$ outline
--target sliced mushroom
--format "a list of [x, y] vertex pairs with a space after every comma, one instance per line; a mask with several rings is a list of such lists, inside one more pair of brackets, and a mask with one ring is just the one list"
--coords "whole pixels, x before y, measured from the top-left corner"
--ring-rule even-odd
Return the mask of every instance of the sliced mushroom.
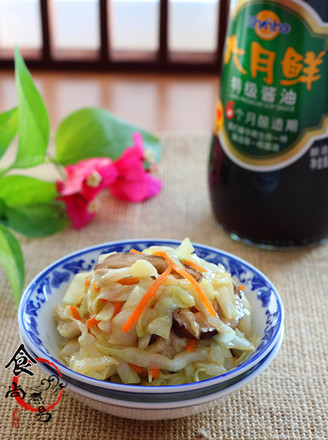
[[[168, 266], [167, 262], [164, 258], [160, 256], [143, 254], [135, 253], [130, 253], [118, 252], [110, 255], [105, 258], [102, 263], [98, 264], [95, 268], [95, 270], [104, 269], [118, 269], [131, 266], [137, 261], [141, 259], [145, 260], [151, 263], [156, 269], [159, 274], [161, 274], [166, 270]], [[195, 278], [198, 283], [202, 278], [201, 273], [195, 270], [189, 266], [184, 266], [186, 271]], [[180, 275], [173, 271], [174, 276], [180, 279]]]
[[98, 264], [95, 269], [118, 269], [132, 266], [135, 262], [141, 259], [148, 261], [154, 266], [159, 274], [163, 273], [167, 267], [167, 263], [165, 259], [159, 256], [150, 255], [134, 253], [130, 253], [118, 252], [119, 253], [114, 253], [106, 257], [101, 264]]
[[202, 279], [202, 277], [203, 277], [201, 273], [194, 269], [190, 266], [183, 263], [184, 268], [188, 273], [192, 275], [195, 280], [199, 283]]
[[[196, 308], [188, 309], [182, 309], [178, 308], [173, 312], [172, 321], [172, 329], [178, 337], [192, 339], [208, 339], [218, 334], [217, 330], [207, 322], [202, 313], [199, 312]], [[217, 312], [223, 323], [234, 329], [237, 327], [240, 321], [245, 316], [245, 307], [242, 299], [243, 297], [243, 293], [237, 284], [234, 282], [234, 292], [236, 299], [237, 316], [233, 319], [229, 320], [225, 317], [219, 305], [217, 307]]]
[[152, 334], [149, 341], [149, 345], [150, 345], [156, 342], [156, 341], [159, 337], [158, 335], [154, 334]]
[[190, 310], [187, 310], [178, 308], [173, 312], [172, 321], [172, 328], [175, 333], [178, 337], [192, 339], [207, 339], [212, 337], [219, 333], [218, 331], [208, 323], [205, 320], [200, 312], [196, 310], [195, 313]]

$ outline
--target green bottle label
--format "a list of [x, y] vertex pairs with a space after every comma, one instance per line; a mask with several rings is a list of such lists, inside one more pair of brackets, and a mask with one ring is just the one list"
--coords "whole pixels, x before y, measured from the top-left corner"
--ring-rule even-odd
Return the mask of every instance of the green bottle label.
[[294, 0], [241, 0], [237, 4], [232, 13], [225, 45], [221, 83], [221, 89], [216, 121], [216, 129], [223, 148], [230, 158], [244, 168], [257, 171], [266, 171], [280, 169], [293, 163], [307, 151], [315, 139], [328, 137], [328, 24], [322, 22], [317, 13], [307, 5]]

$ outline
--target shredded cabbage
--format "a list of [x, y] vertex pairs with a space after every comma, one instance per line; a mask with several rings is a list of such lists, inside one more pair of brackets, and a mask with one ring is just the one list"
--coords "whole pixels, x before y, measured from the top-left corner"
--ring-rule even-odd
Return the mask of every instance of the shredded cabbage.
[[[76, 274], [61, 303], [56, 306], [54, 317], [58, 331], [63, 339], [59, 357], [68, 367], [82, 374], [98, 379], [124, 383], [161, 386], [194, 382], [217, 376], [241, 364], [254, 350], [258, 340], [252, 331], [251, 309], [246, 297], [223, 266], [210, 263], [197, 256], [190, 241], [187, 237], [178, 248], [153, 246], [137, 254], [121, 254], [113, 253], [100, 256], [99, 260], [93, 271]], [[196, 288], [189, 280], [171, 271], [162, 284], [142, 307], [138, 305], [155, 281], [168, 266], [167, 260], [154, 254], [159, 251], [164, 252], [170, 259], [194, 277], [215, 311], [215, 316], [211, 317]], [[141, 308], [137, 321], [127, 332], [121, 328], [137, 307]], [[76, 306], [80, 319], [72, 315], [71, 306]]]

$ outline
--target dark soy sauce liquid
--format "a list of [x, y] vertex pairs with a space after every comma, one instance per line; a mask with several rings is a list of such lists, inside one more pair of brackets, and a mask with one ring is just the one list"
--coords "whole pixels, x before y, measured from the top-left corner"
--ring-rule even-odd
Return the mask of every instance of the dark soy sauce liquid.
[[[214, 214], [219, 224], [229, 233], [238, 238], [255, 243], [270, 246], [302, 246], [318, 242], [328, 237], [328, 169], [313, 172], [309, 168], [310, 150], [300, 159], [295, 163], [278, 171], [266, 172], [255, 172], [242, 168], [230, 160], [221, 148], [217, 137], [213, 136], [209, 170], [209, 180], [210, 196]], [[325, 145], [325, 141], [317, 141], [314, 146]]]

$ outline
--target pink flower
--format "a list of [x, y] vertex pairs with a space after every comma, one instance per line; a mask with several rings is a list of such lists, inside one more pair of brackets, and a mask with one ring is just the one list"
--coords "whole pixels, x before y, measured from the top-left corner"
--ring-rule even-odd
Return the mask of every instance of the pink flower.
[[111, 194], [115, 197], [119, 199], [134, 202], [140, 202], [152, 197], [159, 193], [162, 187], [161, 180], [151, 175], [149, 171], [144, 169], [144, 161], [145, 161], [142, 137], [138, 132], [133, 135], [134, 146], [126, 149], [120, 158], [114, 161], [113, 163], [119, 176], [109, 187]]
[[58, 199], [62, 200], [65, 204], [67, 214], [75, 228], [80, 229], [92, 220], [96, 213], [94, 199], [104, 188], [109, 188], [113, 196], [120, 199], [135, 202], [143, 201], [158, 194], [162, 186], [161, 180], [151, 175], [150, 170], [145, 170], [144, 165], [145, 159], [141, 133], [135, 133], [133, 137], [134, 145], [126, 149], [120, 158], [113, 162], [108, 158], [96, 158], [84, 160], [74, 165], [68, 165], [65, 169], [66, 175], [66, 179], [61, 181], [57, 181], [57, 190], [59, 194]]
[[81, 161], [74, 165], [69, 165], [65, 167], [66, 175], [66, 180], [57, 182], [57, 189], [60, 194], [64, 196], [80, 193], [86, 200], [90, 201], [94, 199], [102, 190], [110, 185], [117, 178], [118, 174], [112, 161], [108, 158], [94, 158]]
[[66, 212], [73, 225], [77, 229], [81, 229], [93, 219], [96, 214], [96, 210], [93, 210], [93, 205], [80, 194], [78, 193], [62, 197], [59, 197], [60, 200], [63, 200], [66, 206]]
[[59, 199], [64, 201], [66, 205], [67, 215], [71, 220], [73, 225], [76, 229], [80, 229], [88, 223], [95, 215], [94, 204], [91, 203], [100, 192], [114, 182], [118, 175], [112, 161], [108, 158], [94, 158], [81, 161], [75, 165], [68, 165], [65, 169], [67, 178], [63, 181], [57, 181], [57, 190], [59, 194]]

